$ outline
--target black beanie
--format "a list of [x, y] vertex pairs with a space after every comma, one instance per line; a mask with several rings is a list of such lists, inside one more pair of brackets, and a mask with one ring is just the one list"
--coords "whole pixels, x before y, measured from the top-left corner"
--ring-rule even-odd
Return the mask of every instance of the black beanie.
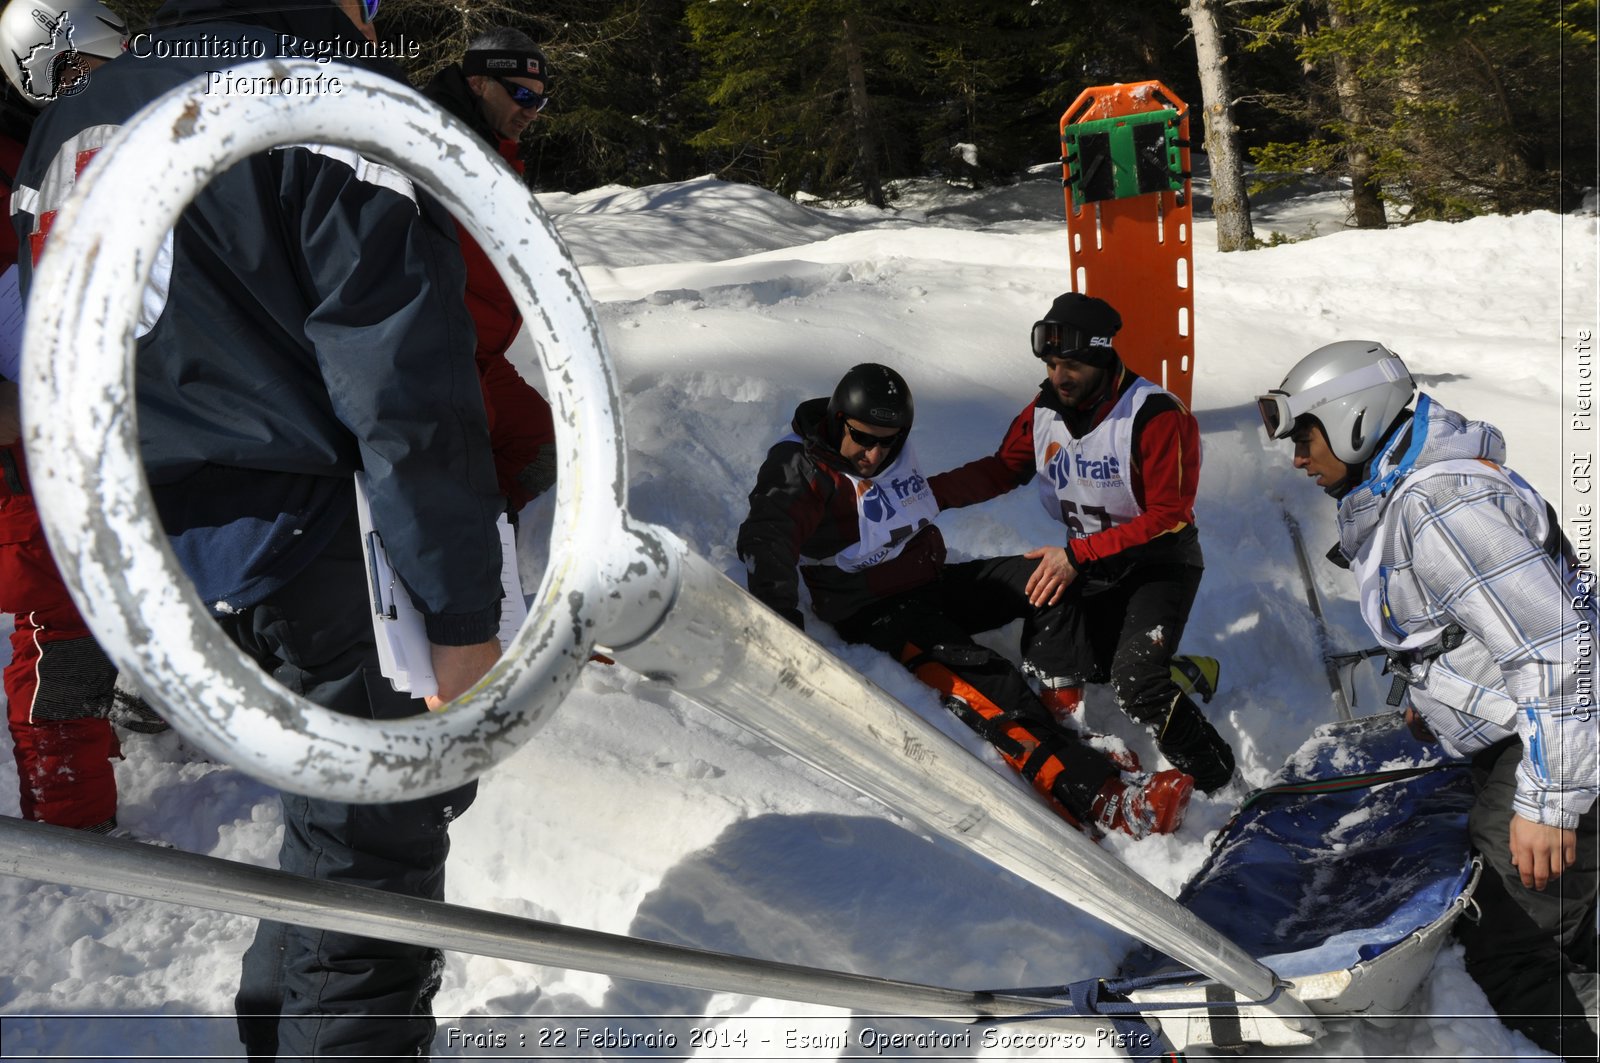
[[1107, 366], [1118, 356], [1112, 343], [1113, 338], [1122, 326], [1122, 320], [1117, 311], [1106, 301], [1074, 292], [1067, 292], [1057, 297], [1043, 320], [1067, 326], [1079, 334], [1068, 346], [1074, 350], [1073, 359], [1099, 367]]

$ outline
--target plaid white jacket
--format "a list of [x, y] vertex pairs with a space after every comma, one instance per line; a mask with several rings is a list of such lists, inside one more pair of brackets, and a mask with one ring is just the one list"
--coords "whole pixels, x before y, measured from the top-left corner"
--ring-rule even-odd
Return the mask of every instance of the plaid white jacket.
[[1535, 822], [1572, 829], [1600, 792], [1595, 671], [1598, 660], [1591, 574], [1577, 571], [1546, 547], [1551, 528], [1544, 501], [1514, 475], [1462, 473], [1460, 464], [1429, 476], [1428, 466], [1455, 459], [1478, 459], [1500, 465], [1506, 456], [1503, 438], [1494, 426], [1466, 419], [1421, 395], [1410, 427], [1397, 433], [1369, 466], [1370, 477], [1341, 500], [1338, 517], [1342, 553], [1353, 562], [1369, 542], [1363, 596], [1379, 595], [1381, 621], [1367, 616], [1376, 636], [1392, 647], [1411, 634], [1458, 625], [1467, 635], [1458, 647], [1411, 668], [1410, 701], [1450, 752], [1467, 755], [1515, 733], [1522, 739], [1523, 757], [1518, 773], [1514, 811]]

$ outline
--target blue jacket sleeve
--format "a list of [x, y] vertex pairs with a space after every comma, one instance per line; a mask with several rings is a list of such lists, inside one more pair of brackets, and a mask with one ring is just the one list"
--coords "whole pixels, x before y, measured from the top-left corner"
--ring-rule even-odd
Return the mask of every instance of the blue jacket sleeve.
[[312, 309], [305, 326], [337, 417], [355, 437], [370, 481], [373, 516], [391, 559], [424, 616], [431, 641], [450, 646], [485, 641], [496, 633], [501, 593], [499, 543], [495, 525], [503, 505], [497, 490], [482, 398], [474, 361], [475, 333], [464, 302], [465, 270], [447, 212], [397, 172], [346, 149], [297, 147], [283, 152], [284, 206], [297, 214], [305, 280], [312, 286]]

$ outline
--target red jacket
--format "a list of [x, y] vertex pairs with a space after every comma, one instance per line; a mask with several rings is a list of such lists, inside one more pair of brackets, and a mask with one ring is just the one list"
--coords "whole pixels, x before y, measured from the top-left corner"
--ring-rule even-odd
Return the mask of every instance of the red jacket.
[[466, 304], [477, 331], [476, 361], [482, 387], [498, 484], [514, 510], [520, 510], [532, 497], [517, 481], [517, 476], [537, 456], [541, 445], [555, 441], [553, 419], [548, 403], [511, 365], [505, 356], [523, 321], [511, 294], [487, 256], [465, 228], [457, 226], [467, 273]]
[[[547, 401], [515, 371], [504, 356], [523, 321], [510, 293], [476, 240], [458, 223], [457, 230], [467, 272], [466, 304], [477, 331], [476, 360], [482, 387], [498, 484], [514, 511], [521, 509], [532, 497], [517, 481], [517, 477], [539, 453], [541, 445], [554, 442], [553, 420]], [[440, 70], [425, 89], [425, 95], [469, 127], [521, 174], [524, 170], [517, 143], [500, 138], [487, 122], [459, 64]]]
[[[1125, 564], [1159, 562], [1201, 564], [1194, 512], [1201, 460], [1199, 429], [1195, 418], [1176, 398], [1162, 392], [1146, 400], [1134, 422], [1130, 486], [1143, 513], [1132, 521], [1067, 542], [1075, 566], [1091, 575], [1111, 576]], [[1037, 397], [1015, 418], [995, 454], [929, 478], [941, 509], [953, 509], [984, 502], [1032, 481], [1037, 472], [1033, 432], [1036, 408], [1044, 407], [1063, 420], [1074, 437], [1081, 437], [1103, 421], [1137, 377], [1125, 367], [1102, 401], [1088, 411], [1064, 410], [1054, 389], [1046, 381]]]

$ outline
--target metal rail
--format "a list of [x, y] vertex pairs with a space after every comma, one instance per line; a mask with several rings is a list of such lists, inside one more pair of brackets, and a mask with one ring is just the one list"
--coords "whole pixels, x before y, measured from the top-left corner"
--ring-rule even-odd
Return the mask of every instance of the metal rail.
[[[312, 880], [283, 872], [0, 816], [0, 873], [313, 927], [498, 958], [720, 992], [769, 997], [898, 1016], [939, 1017], [965, 1021], [1035, 1016], [1061, 1005], [1057, 1001], [952, 989], [710, 952], [397, 895], [348, 884]], [[1036, 1020], [1046, 1028], [1091, 1032], [1106, 1026], [1105, 1018], [1053, 1016]]]

